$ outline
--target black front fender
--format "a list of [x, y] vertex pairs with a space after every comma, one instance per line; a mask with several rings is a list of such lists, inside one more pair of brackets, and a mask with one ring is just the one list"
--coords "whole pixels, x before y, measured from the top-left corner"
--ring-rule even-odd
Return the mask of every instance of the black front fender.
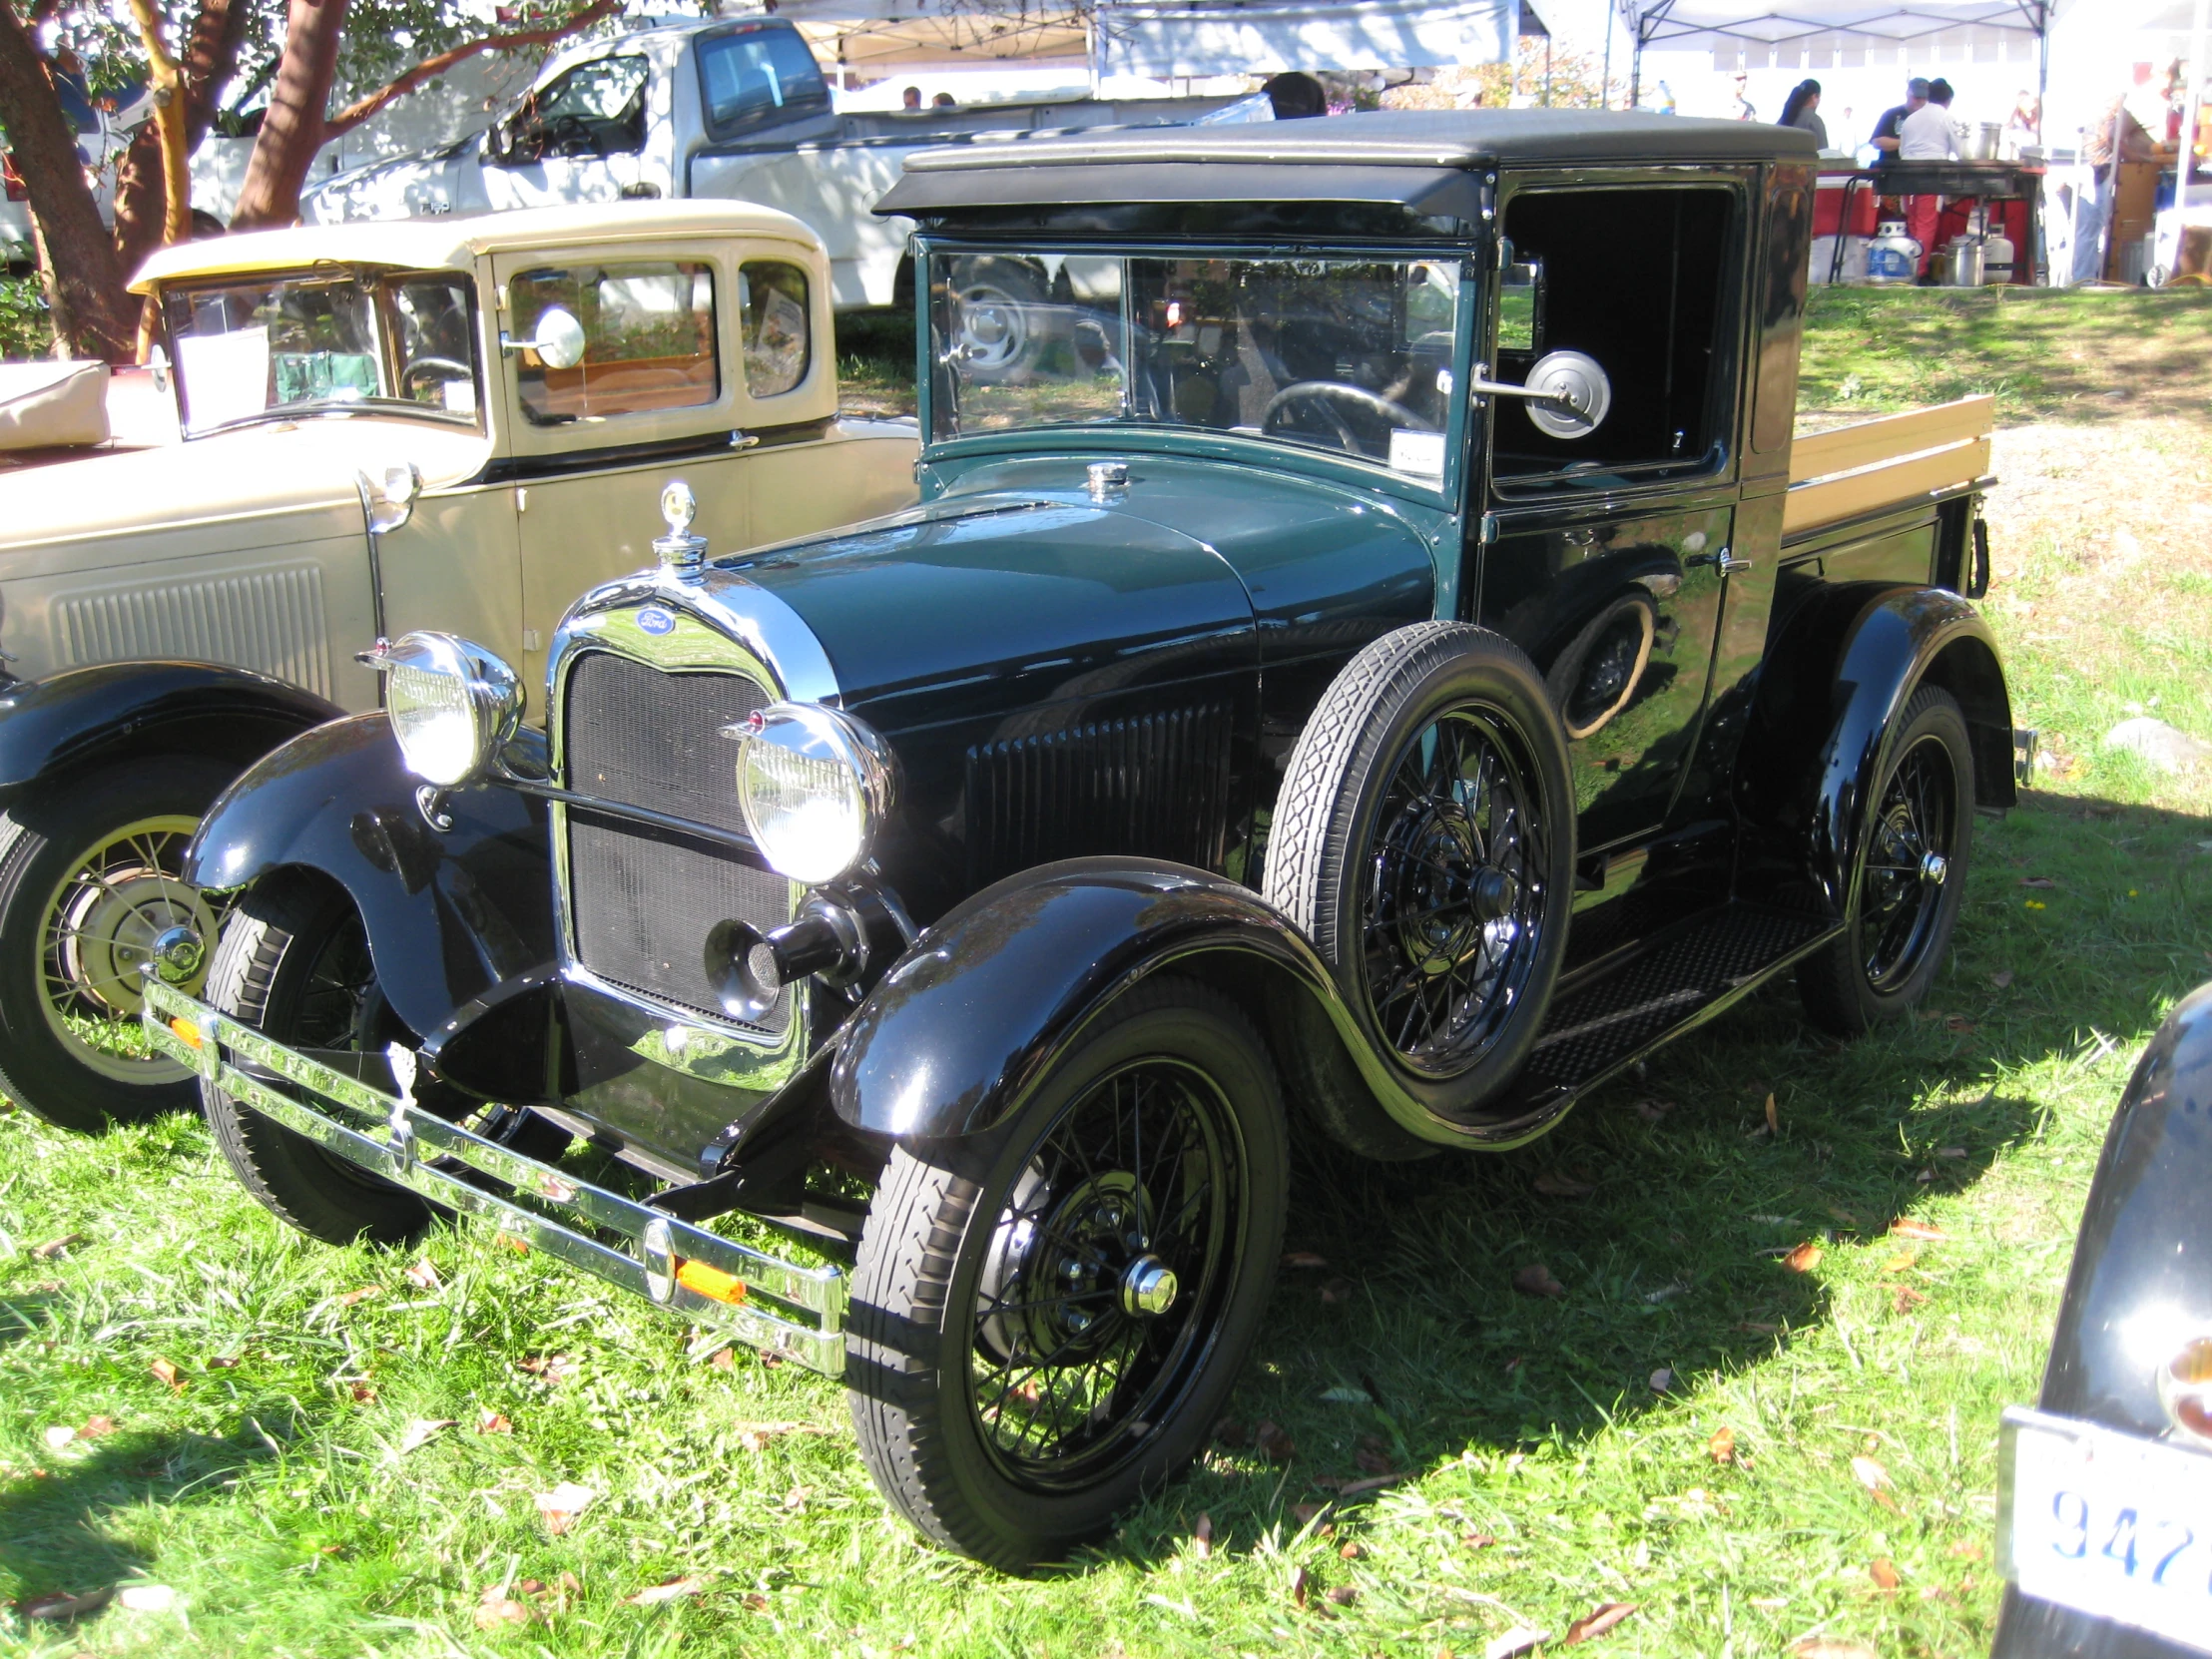
[[[2038, 1401], [2042, 1410], [2145, 1438], [2163, 1438], [2170, 1430], [2156, 1391], [2156, 1371], [2192, 1337], [2212, 1332], [2212, 984], [2185, 998], [2163, 1023], [2140, 1059], [2107, 1132], [2081, 1222]], [[2178, 1645], [2006, 1589], [1991, 1659], [2047, 1659], [2076, 1654], [2115, 1659], [2177, 1659], [2186, 1651]]]
[[1771, 646], [1739, 772], [1750, 863], [1770, 865], [1769, 877], [1811, 877], [1821, 902], [1837, 917], [1848, 913], [1859, 841], [1869, 826], [1891, 735], [1915, 691], [1924, 683], [1942, 686], [1958, 700], [1968, 722], [1978, 805], [1998, 810], [2014, 804], [2013, 743], [2008, 697], [1993, 637], [1977, 611], [1959, 596], [1934, 587], [1836, 586], [1798, 611]]
[[555, 957], [548, 824], [543, 803], [505, 788], [478, 785], [443, 798], [450, 829], [432, 829], [416, 800], [419, 781], [406, 771], [385, 717], [371, 713], [326, 724], [287, 743], [252, 769], [212, 808], [188, 853], [187, 877], [215, 889], [239, 888], [283, 868], [312, 869], [343, 886], [363, 917], [381, 991], [410, 1030], [428, 1037], [495, 986], [541, 968]]
[[34, 784], [93, 765], [149, 753], [198, 753], [232, 761], [242, 769], [297, 733], [343, 715], [338, 707], [289, 683], [240, 668], [198, 662], [158, 660], [94, 665], [0, 688], [0, 807]]
[[1401, 1087], [1365, 1039], [1324, 961], [1293, 923], [1250, 888], [1195, 867], [1120, 857], [1090, 857], [1043, 865], [982, 889], [934, 923], [885, 975], [842, 1031], [829, 1082], [832, 1108], [846, 1124], [891, 1137], [931, 1138], [983, 1132], [1018, 1108], [1052, 1063], [1117, 992], [1163, 968], [1186, 969], [1239, 997], [1254, 1014], [1327, 1021], [1355, 1070], [1394, 1121], [1410, 1133], [1437, 1144], [1501, 1148], [1532, 1137], [1541, 1124], [1502, 1131], [1435, 1119]]

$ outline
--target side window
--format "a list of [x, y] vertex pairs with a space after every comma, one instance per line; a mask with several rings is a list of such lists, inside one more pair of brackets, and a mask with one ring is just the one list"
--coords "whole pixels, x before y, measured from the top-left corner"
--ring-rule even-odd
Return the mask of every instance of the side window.
[[751, 27], [701, 39], [697, 46], [707, 124], [714, 137], [727, 138], [740, 129], [766, 124], [799, 106], [807, 113], [827, 112], [831, 105], [829, 91], [806, 40], [789, 27]]
[[556, 425], [580, 419], [706, 405], [719, 397], [713, 274], [706, 264], [662, 262], [533, 270], [515, 276], [509, 286], [509, 333], [518, 341], [541, 337], [550, 311], [563, 310], [581, 327], [582, 360], [564, 368], [550, 365], [526, 349], [513, 360], [523, 413], [535, 424]]
[[787, 262], [748, 262], [741, 268], [739, 298], [747, 391], [757, 399], [792, 391], [806, 378], [811, 358], [808, 276], [803, 269]]
[[607, 157], [638, 152], [644, 147], [646, 90], [650, 75], [649, 61], [641, 55], [619, 55], [586, 62], [530, 94], [506, 124], [505, 160], [522, 164], [551, 157]]
[[1596, 359], [1610, 383], [1611, 407], [1596, 429], [1574, 437], [1552, 436], [1532, 421], [1522, 400], [1491, 398], [1493, 476], [1505, 487], [1613, 487], [1630, 478], [1693, 474], [1718, 468], [1726, 458], [1732, 380], [1726, 310], [1737, 218], [1736, 193], [1727, 189], [1645, 185], [1636, 188], [1526, 192], [1508, 202], [1505, 227], [1512, 264], [1501, 276], [1496, 378], [1518, 385], [1548, 352], [1573, 349]]
[[1767, 242], [1762, 261], [1753, 448], [1767, 455], [1789, 444], [1794, 427], [1803, 320], [1807, 295], [1813, 174], [1812, 167], [1777, 167], [1769, 200]]

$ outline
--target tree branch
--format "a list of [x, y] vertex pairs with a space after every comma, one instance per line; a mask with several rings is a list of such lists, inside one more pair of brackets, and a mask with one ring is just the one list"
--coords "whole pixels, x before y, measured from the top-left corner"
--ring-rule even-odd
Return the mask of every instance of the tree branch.
[[324, 121], [324, 141], [339, 136], [379, 113], [389, 104], [460, 63], [487, 52], [553, 44], [621, 11], [622, 0], [594, 0], [558, 25], [480, 38], [430, 57]]

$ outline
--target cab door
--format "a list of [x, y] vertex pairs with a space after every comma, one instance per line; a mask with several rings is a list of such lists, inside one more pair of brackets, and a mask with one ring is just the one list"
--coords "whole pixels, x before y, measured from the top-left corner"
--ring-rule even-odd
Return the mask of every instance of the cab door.
[[489, 204], [495, 210], [566, 203], [615, 201], [643, 180], [652, 65], [644, 54], [615, 53], [581, 63], [525, 96], [522, 106], [497, 131], [502, 154], [487, 154], [481, 175]]
[[[1582, 849], [1595, 850], [1647, 834], [1665, 824], [1701, 725], [1735, 550], [1737, 471], [1732, 445], [1746, 198], [1743, 184], [1725, 175], [1687, 186], [1663, 175], [1526, 184], [1507, 193], [1487, 358], [1480, 377], [1516, 387], [1543, 373], [1546, 359], [1571, 350], [1595, 362], [1610, 387], [1610, 404], [1593, 424], [1548, 418], [1544, 406], [1499, 394], [1487, 397], [1487, 497], [1479, 547], [1477, 618], [1520, 644], [1543, 674], [1570, 744]], [[1639, 251], [1632, 272], [1621, 249]]]
[[[784, 450], [809, 443], [834, 411], [835, 387], [828, 295], [811, 250], [766, 239], [669, 242], [641, 256], [637, 245], [504, 255], [493, 260], [503, 325], [513, 338], [535, 338], [547, 312], [557, 307], [578, 319], [585, 344], [581, 361], [559, 369], [525, 349], [506, 357], [506, 428], [515, 435], [507, 475], [518, 511], [525, 683], [542, 686], [554, 631], [570, 605], [588, 588], [656, 562], [651, 543], [666, 531], [658, 503], [664, 484], [681, 477], [699, 503], [693, 531], [708, 538], [712, 555], [735, 553], [763, 539], [761, 518], [779, 534], [792, 516], [761, 505], [760, 472], [785, 473]], [[817, 516], [836, 505], [818, 500], [808, 508]]]

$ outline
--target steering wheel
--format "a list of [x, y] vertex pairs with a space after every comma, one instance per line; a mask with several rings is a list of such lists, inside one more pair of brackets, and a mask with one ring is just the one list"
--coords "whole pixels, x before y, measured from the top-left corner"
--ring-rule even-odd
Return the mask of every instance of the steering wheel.
[[442, 381], [473, 379], [473, 369], [469, 364], [443, 356], [425, 355], [413, 359], [404, 366], [399, 377], [402, 393], [410, 392], [414, 381], [420, 375], [434, 374]]
[[1270, 398], [1260, 421], [1263, 434], [1272, 430], [1279, 414], [1296, 402], [1323, 399], [1322, 411], [1335, 429], [1336, 441], [1350, 453], [1365, 452], [1350, 426], [1330, 403], [1342, 402], [1400, 427], [1429, 432], [1437, 429], [1401, 404], [1351, 383], [1308, 379], [1284, 387]]
[[549, 148], [559, 144], [561, 154], [573, 154], [565, 147], [572, 142], [580, 143], [596, 153], [599, 147], [594, 131], [581, 117], [572, 112], [563, 112], [546, 123], [542, 130], [545, 145]]

